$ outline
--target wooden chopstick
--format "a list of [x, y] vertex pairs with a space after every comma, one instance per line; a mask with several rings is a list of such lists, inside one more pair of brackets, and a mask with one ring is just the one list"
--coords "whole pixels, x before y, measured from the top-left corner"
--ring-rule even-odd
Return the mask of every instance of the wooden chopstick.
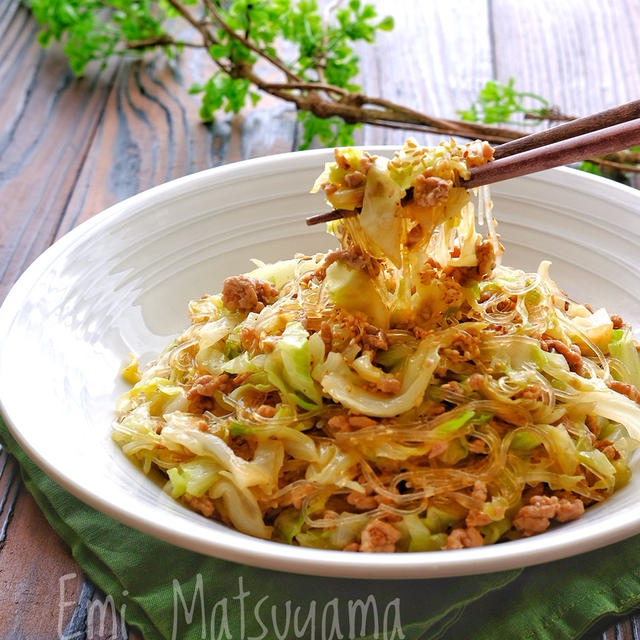
[[497, 146], [494, 151], [494, 161], [509, 156], [577, 136], [635, 119], [640, 117], [640, 100], [636, 100], [594, 114], [576, 119], [571, 121]]
[[540, 147], [505, 157], [472, 169], [470, 179], [461, 181], [459, 186], [471, 188], [525, 175], [574, 162], [593, 156], [609, 153], [632, 146], [640, 144], [640, 118], [633, 120]]
[[[484, 165], [472, 168], [469, 180], [462, 180], [458, 185], [467, 188], [473, 188], [529, 174], [616, 151], [640, 144], [640, 99], [572, 122], [501, 145], [496, 149], [495, 160]], [[309, 226], [359, 214], [359, 210], [344, 210], [340, 209], [308, 217], [306, 221]]]

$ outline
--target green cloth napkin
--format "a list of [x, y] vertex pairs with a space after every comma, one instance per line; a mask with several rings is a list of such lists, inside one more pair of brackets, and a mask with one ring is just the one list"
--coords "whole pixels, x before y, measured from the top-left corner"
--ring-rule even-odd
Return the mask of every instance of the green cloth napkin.
[[640, 536], [591, 553], [527, 569], [458, 578], [419, 580], [358, 580], [319, 578], [266, 570], [224, 561], [181, 549], [130, 528], [90, 508], [57, 485], [25, 455], [0, 420], [0, 440], [19, 463], [25, 483], [54, 529], [66, 542], [88, 577], [106, 594], [111, 596], [128, 624], [139, 629], [146, 640], [202, 640], [212, 638], [262, 640], [302, 638], [310, 640], [396, 638], [417, 639], [510, 640], [557, 640], [579, 638], [592, 625], [613, 614], [626, 614], [640, 606]]

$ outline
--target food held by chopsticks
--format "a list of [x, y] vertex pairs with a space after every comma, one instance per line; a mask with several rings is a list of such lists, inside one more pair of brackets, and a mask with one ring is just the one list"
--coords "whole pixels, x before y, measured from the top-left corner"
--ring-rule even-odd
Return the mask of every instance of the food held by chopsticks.
[[[480, 162], [467, 165], [468, 171], [461, 172], [451, 180], [452, 184], [468, 189], [491, 184], [496, 182], [534, 173], [640, 144], [640, 100], [636, 100], [505, 143], [496, 148], [493, 155]], [[343, 200], [328, 199], [335, 207], [332, 211], [311, 216], [306, 220], [309, 226], [359, 214], [360, 208], [338, 206]], [[405, 198], [410, 199], [413, 194], [413, 187], [406, 190]]]
[[391, 160], [353, 149], [338, 150], [315, 184], [336, 210], [360, 213], [328, 224], [341, 246], [335, 250], [258, 266], [250, 273], [226, 278], [221, 292], [190, 302], [191, 326], [142, 372], [141, 377], [120, 400], [113, 438], [144, 470], [159, 469], [168, 492], [190, 508], [249, 535], [301, 546], [364, 552], [434, 551], [487, 545], [538, 534], [575, 518], [625, 485], [630, 476], [629, 460], [640, 439], [640, 358], [629, 327], [619, 317], [570, 299], [552, 280], [546, 260], [534, 274], [504, 266], [487, 186], [473, 195], [459, 183], [492, 158], [492, 148], [482, 141], [460, 146], [451, 141], [426, 149], [410, 139]]

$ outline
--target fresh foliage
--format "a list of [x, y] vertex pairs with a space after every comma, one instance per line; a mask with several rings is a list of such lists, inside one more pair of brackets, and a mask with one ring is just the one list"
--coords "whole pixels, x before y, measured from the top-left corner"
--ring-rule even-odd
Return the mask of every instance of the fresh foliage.
[[[214, 120], [217, 111], [239, 113], [245, 105], [259, 100], [261, 90], [294, 102], [300, 111], [300, 119], [304, 127], [303, 146], [310, 146], [315, 138], [327, 145], [353, 143], [354, 122], [348, 123], [336, 114], [325, 114], [316, 97], [318, 91], [339, 99], [361, 89], [354, 81], [359, 72], [359, 59], [354, 49], [356, 41], [374, 42], [377, 32], [394, 28], [392, 17], [379, 18], [374, 7], [359, 0], [351, 0], [328, 16], [323, 16], [316, 0], [234, 0], [229, 2], [185, 0], [135, 0], [30, 0], [30, 7], [41, 28], [38, 41], [45, 46], [53, 40], [60, 41], [74, 73], [82, 74], [89, 63], [96, 60], [104, 62], [110, 56], [162, 47], [171, 56], [188, 46], [202, 47], [207, 50], [217, 68], [203, 84], [191, 88], [202, 95], [201, 117], [206, 121]], [[282, 82], [275, 83], [265, 78], [275, 70], [283, 75]], [[174, 35], [185, 31], [184, 20], [191, 29], [191, 34], [182, 39]], [[256, 69], [259, 61], [268, 71], [261, 73]], [[280, 57], [279, 50], [291, 51], [286, 58]]]
[[552, 115], [551, 107], [548, 101], [540, 95], [530, 92], [522, 92], [515, 89], [515, 80], [512, 76], [505, 85], [491, 79], [481, 89], [478, 96], [477, 102], [473, 103], [469, 109], [457, 111], [461, 118], [466, 121], [476, 122], [480, 121], [489, 124], [502, 123], [535, 125]]
[[[530, 125], [571, 118], [559, 112], [545, 98], [534, 93], [516, 90], [513, 77], [505, 85], [491, 79], [480, 91], [477, 99], [469, 108], [458, 112], [460, 120], [438, 118], [379, 97], [363, 95], [356, 81], [360, 64], [355, 48], [357, 42], [373, 43], [380, 31], [391, 31], [394, 25], [392, 17], [379, 18], [373, 5], [357, 0], [332, 0], [321, 9], [315, 0], [26, 0], [41, 28], [38, 39], [43, 46], [59, 40], [75, 74], [81, 75], [94, 60], [104, 65], [109, 57], [159, 49], [173, 57], [189, 46], [205, 50], [213, 62], [212, 75], [190, 90], [202, 96], [200, 115], [204, 121], [212, 121], [221, 112], [239, 113], [247, 104], [256, 104], [264, 92], [295, 105], [302, 126], [301, 149], [318, 142], [328, 147], [353, 145], [355, 129], [364, 123], [474, 139], [479, 138], [499, 143], [525, 135], [519, 130], [503, 125]], [[640, 150], [633, 149], [592, 160], [582, 166], [587, 170], [618, 178], [630, 171], [639, 171]]]
[[[515, 80], [511, 76], [506, 85], [493, 80], [488, 81], [480, 90], [477, 99], [468, 109], [457, 112], [463, 121], [499, 124], [538, 125], [545, 121], [569, 120], [573, 119], [552, 107], [547, 99], [535, 93], [518, 91], [515, 87]], [[623, 151], [603, 157], [586, 160], [579, 165], [580, 169], [593, 174], [603, 176], [627, 184], [631, 184], [630, 173], [640, 172], [640, 146], [635, 146]]]

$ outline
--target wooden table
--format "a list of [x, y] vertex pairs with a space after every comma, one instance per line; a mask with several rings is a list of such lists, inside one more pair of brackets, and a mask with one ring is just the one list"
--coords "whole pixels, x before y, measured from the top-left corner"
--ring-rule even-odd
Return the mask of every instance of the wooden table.
[[[295, 114], [289, 106], [268, 100], [237, 118], [224, 117], [210, 127], [199, 122], [197, 97], [188, 94], [188, 87], [210, 71], [206, 59], [192, 52], [171, 65], [160, 59], [112, 61], [101, 73], [91, 68], [84, 78], [74, 78], [58, 48], [42, 51], [36, 43], [37, 25], [17, 0], [0, 1], [0, 302], [25, 268], [54, 241], [75, 226], [115, 202], [161, 182], [219, 164], [296, 149], [298, 135]], [[570, 114], [582, 115], [638, 97], [640, 86], [640, 0], [540, 0], [532, 4], [510, 0], [474, 0], [405, 2], [379, 0], [379, 13], [394, 15], [397, 27], [389, 34], [381, 34], [375, 47], [363, 50], [361, 82], [364, 90], [436, 115], [453, 117], [456, 109], [468, 107], [482, 85], [491, 77], [506, 82], [513, 75], [519, 88], [541, 94]], [[0, 639], [48, 639], [84, 630], [87, 601], [101, 597], [85, 579], [66, 547], [53, 532], [20, 482], [15, 463], [3, 453], [0, 458]], [[587, 637], [639, 639], [640, 617], [631, 617], [614, 627], [610, 619]], [[359, 133], [359, 143], [401, 143], [404, 132], [366, 128]], [[67, 574], [64, 599], [79, 603], [60, 612], [59, 580]], [[118, 630], [89, 630], [88, 638], [121, 638]]]

